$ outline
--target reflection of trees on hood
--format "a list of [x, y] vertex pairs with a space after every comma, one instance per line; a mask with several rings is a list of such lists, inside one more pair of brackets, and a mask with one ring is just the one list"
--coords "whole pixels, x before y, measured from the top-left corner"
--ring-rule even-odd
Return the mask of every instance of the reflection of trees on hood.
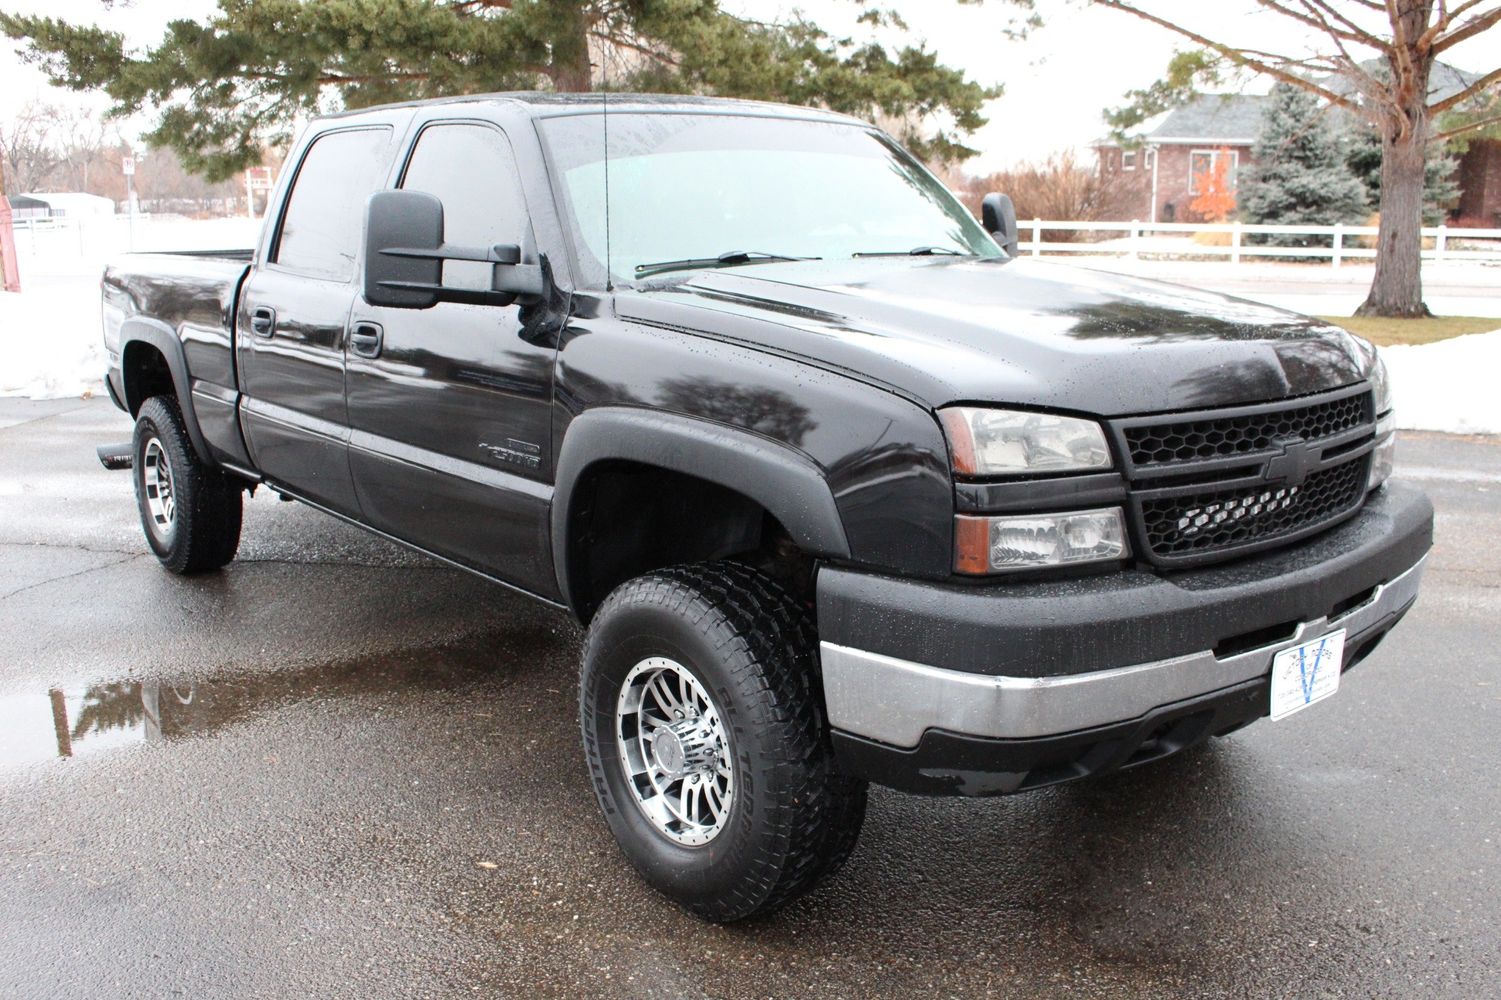
[[116, 729], [126, 729], [141, 724], [145, 718], [141, 683], [118, 681], [89, 687], [84, 694], [83, 702], [70, 734], [76, 739], [91, 733], [101, 733]]
[[798, 448], [806, 436], [817, 426], [807, 409], [785, 393], [771, 389], [749, 388], [705, 377], [690, 377], [665, 380], [662, 384], [658, 403], [663, 407], [755, 431]]
[[1174, 382], [1174, 387], [1181, 395], [1183, 406], [1218, 406], [1229, 400], [1253, 396], [1270, 400], [1282, 397], [1285, 393], [1285, 386], [1273, 367], [1255, 362], [1235, 362], [1200, 371]]
[[[1074, 318], [1075, 322], [1066, 334], [1080, 339], [1130, 337], [1155, 343], [1176, 343], [1200, 340], [1290, 340], [1315, 336], [1319, 331], [1309, 323], [1295, 319], [1285, 322], [1265, 322], [1265, 308], [1258, 306], [1239, 306], [1233, 302], [1221, 304], [1178, 299], [1176, 306], [1156, 305], [1139, 297], [1064, 310], [1063, 314]], [[1239, 308], [1258, 315], [1254, 319], [1249, 315], [1236, 315]]]

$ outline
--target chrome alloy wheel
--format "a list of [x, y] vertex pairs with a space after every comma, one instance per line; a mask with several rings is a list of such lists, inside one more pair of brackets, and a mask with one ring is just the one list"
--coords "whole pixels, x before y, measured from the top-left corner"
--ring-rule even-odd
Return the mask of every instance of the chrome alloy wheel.
[[678, 844], [696, 847], [708, 843], [722, 830], [730, 814], [734, 792], [730, 747], [718, 711], [703, 685], [683, 665], [664, 657], [651, 657], [635, 665], [625, 679], [617, 703], [617, 740], [622, 768], [639, 807], [657, 830]]
[[159, 439], [151, 437], [144, 450], [142, 474], [142, 483], [153, 529], [161, 539], [170, 539], [176, 522], [176, 498], [171, 467], [164, 449]]

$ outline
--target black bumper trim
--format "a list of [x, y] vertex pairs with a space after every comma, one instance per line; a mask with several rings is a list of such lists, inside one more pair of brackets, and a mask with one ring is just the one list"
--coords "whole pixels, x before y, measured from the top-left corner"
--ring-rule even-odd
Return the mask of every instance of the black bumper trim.
[[1432, 546], [1432, 506], [1422, 491], [1393, 480], [1370, 497], [1358, 514], [1346, 523], [1291, 547], [1211, 567], [1162, 575], [1139, 569], [1082, 578], [975, 585], [927, 582], [826, 566], [817, 578], [819, 639], [894, 658], [972, 673], [1026, 678], [1066, 675], [1150, 662], [1217, 648], [1257, 630], [1328, 616], [1358, 595], [1412, 568]]

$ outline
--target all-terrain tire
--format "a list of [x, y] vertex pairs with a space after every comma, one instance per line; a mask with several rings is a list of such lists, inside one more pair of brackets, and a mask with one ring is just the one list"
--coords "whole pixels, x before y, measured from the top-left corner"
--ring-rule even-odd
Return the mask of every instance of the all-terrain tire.
[[148, 399], [138, 412], [133, 439], [133, 477], [142, 526], [152, 550], [168, 570], [184, 575], [219, 569], [235, 557], [241, 534], [243, 494], [224, 472], [208, 465], [196, 453], [186, 430], [178, 403], [173, 397], [159, 396]]
[[[692, 913], [711, 921], [728, 922], [771, 912], [817, 886], [840, 868], [856, 845], [866, 806], [866, 783], [835, 770], [819, 681], [816, 637], [808, 614], [784, 588], [762, 573], [737, 563], [716, 562], [669, 568], [628, 581], [612, 592], [591, 622], [584, 647], [580, 695], [581, 725], [591, 780], [602, 811], [620, 847], [648, 883]], [[633, 669], [656, 657], [682, 664], [708, 693], [724, 724], [735, 789], [724, 824], [708, 843], [686, 847], [653, 824], [632, 786], [617, 738], [621, 689]]]

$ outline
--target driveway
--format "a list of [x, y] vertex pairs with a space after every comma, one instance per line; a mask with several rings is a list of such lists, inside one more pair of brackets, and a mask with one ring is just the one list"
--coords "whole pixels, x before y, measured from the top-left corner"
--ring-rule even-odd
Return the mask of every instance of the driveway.
[[128, 421], [105, 401], [0, 402], [0, 997], [546, 996], [687, 997], [1067, 996], [1072, 997], [1496, 996], [1501, 990], [1501, 545], [1501, 442], [1413, 436], [1402, 443], [1398, 470], [1428, 487], [1439, 511], [1438, 538], [1418, 607], [1332, 699], [1282, 722], [1264, 721], [1201, 751], [1137, 772], [1001, 800], [927, 800], [876, 790], [857, 855], [829, 886], [772, 918], [727, 928], [700, 924], [644, 890], [613, 847], [591, 797], [579, 753], [574, 701], [579, 632], [568, 618], [262, 492], [249, 504], [240, 559], [222, 573], [187, 581], [169, 576], [145, 553], [127, 474], [101, 471], [92, 446], [128, 437]]

